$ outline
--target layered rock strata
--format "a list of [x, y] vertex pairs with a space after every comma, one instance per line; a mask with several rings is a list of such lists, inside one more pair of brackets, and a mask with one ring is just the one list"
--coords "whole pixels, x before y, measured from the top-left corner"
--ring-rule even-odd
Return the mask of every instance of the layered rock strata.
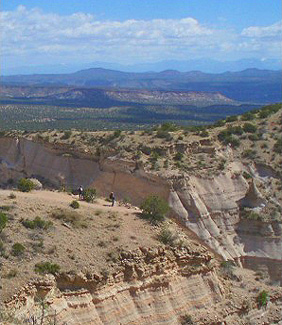
[[[225, 293], [215, 270], [216, 261], [203, 247], [194, 245], [190, 248], [185, 247], [169, 249], [159, 248], [150, 249], [142, 248], [133, 252], [121, 252], [116, 272], [109, 274], [105, 271], [100, 274], [61, 274], [57, 276], [48, 276], [43, 279], [37, 279], [31, 282], [6, 303], [6, 308], [14, 313], [17, 319], [25, 321], [31, 316], [36, 319], [42, 319], [46, 322], [54, 318], [58, 324], [179, 324], [180, 316], [195, 310], [207, 309], [220, 301]], [[36, 302], [40, 297], [48, 307], [43, 316], [41, 305]]]
[[[132, 203], [138, 205], [148, 194], [158, 194], [169, 201], [172, 214], [204, 243], [226, 259], [236, 260], [239, 265], [247, 260], [246, 257], [274, 260], [276, 266], [282, 261], [282, 248], [281, 221], [270, 222], [254, 222], [250, 220], [243, 220], [240, 216], [240, 208], [249, 207], [258, 211], [269, 202], [261, 195], [254, 182], [249, 183], [241, 174], [245, 171], [249, 171], [257, 181], [265, 182], [265, 177], [275, 177], [269, 168], [258, 166], [245, 166], [241, 162], [230, 160], [226, 171], [209, 178], [190, 175], [186, 173], [179, 175], [170, 174], [162, 175], [146, 172], [132, 161], [121, 160], [115, 155], [105, 158], [97, 159], [89, 153], [77, 154], [62, 147], [54, 148], [30, 141], [26, 139], [0, 138], [0, 150], [1, 158], [0, 171], [1, 183], [5, 183], [10, 179], [17, 179], [24, 176], [33, 177], [45, 180], [59, 187], [65, 186], [74, 188], [82, 184], [86, 187], [91, 186], [95, 187], [101, 195], [107, 195], [112, 191], [116, 191], [118, 198], [130, 197]], [[228, 155], [232, 156], [232, 151], [229, 147]], [[278, 281], [276, 276], [274, 281]], [[282, 283], [282, 274], [280, 280]], [[197, 147], [201, 146], [200, 142]]]

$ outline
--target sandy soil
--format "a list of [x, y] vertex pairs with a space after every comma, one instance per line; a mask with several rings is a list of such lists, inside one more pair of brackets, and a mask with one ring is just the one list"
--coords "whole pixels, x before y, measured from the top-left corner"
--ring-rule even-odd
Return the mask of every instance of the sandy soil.
[[[160, 243], [156, 238], [159, 228], [153, 226], [138, 216], [139, 208], [120, 206], [111, 207], [109, 202], [101, 198], [94, 203], [80, 202], [80, 208], [75, 210], [68, 206], [77, 197], [63, 192], [39, 191], [32, 191], [31, 193], [13, 192], [17, 198], [10, 198], [11, 191], [0, 190], [0, 208], [10, 210], [5, 212], [9, 217], [9, 222], [0, 237], [5, 249], [1, 260], [1, 299], [6, 299], [31, 278], [38, 275], [34, 272], [34, 264], [47, 261], [60, 265], [62, 271], [80, 271], [98, 272], [104, 269], [109, 270], [114, 266], [115, 257], [121, 249], [134, 249], [140, 246], [150, 247]], [[48, 229], [26, 229], [21, 222], [25, 219], [32, 220], [38, 216], [47, 221], [52, 221], [53, 225]], [[74, 227], [71, 223], [52, 218], [51, 213], [58, 208], [62, 209], [66, 215], [75, 211], [77, 223]], [[11, 255], [12, 246], [16, 243], [21, 243], [25, 248], [24, 254], [18, 257]], [[16, 273], [15, 277], [10, 275]]]

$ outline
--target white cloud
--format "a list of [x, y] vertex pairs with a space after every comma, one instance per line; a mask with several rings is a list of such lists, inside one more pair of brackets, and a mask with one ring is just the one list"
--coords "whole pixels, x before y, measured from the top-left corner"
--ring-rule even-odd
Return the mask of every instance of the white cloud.
[[263, 27], [253, 26], [243, 29], [242, 33], [242, 37], [243, 36], [254, 38], [275, 38], [281, 41], [282, 26], [282, 22], [278, 22], [270, 26], [267, 26]]
[[268, 54], [265, 49], [259, 56], [277, 55], [279, 48], [277, 44], [277, 38], [281, 33], [281, 23], [266, 27], [250, 27], [243, 30], [241, 34], [228, 30], [222, 30], [205, 26], [195, 19], [191, 17], [180, 19], [128, 20], [124, 21], [97, 21], [93, 15], [82, 13], [77, 13], [65, 16], [51, 13], [45, 13], [36, 8], [29, 10], [25, 6], [20, 6], [14, 11], [0, 13], [0, 28], [2, 32], [2, 52], [7, 60], [19, 62], [24, 59], [31, 62], [48, 63], [51, 59], [57, 62], [63, 59], [65, 61], [104, 60], [126, 63], [167, 59], [188, 59], [198, 57], [226, 58], [226, 55], [245, 53], [256, 53], [265, 47], [262, 39], [268, 38], [268, 46], [273, 45]]
[[268, 57], [281, 57], [281, 49], [282, 23], [278, 22], [272, 25], [260, 27], [258, 26], [253, 26], [246, 28], [242, 31], [241, 36], [242, 36], [241, 41], [238, 45], [238, 50], [243, 51], [250, 51], [255, 53], [259, 53], [263, 56], [267, 58]]

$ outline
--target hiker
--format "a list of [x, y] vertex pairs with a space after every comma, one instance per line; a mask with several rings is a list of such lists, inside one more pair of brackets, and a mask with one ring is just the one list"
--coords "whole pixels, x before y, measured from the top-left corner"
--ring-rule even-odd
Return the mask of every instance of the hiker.
[[109, 197], [112, 203], [112, 208], [114, 206], [115, 202], [115, 196], [113, 192], [111, 192]]
[[79, 198], [81, 200], [83, 200], [83, 188], [81, 184], [78, 190]]

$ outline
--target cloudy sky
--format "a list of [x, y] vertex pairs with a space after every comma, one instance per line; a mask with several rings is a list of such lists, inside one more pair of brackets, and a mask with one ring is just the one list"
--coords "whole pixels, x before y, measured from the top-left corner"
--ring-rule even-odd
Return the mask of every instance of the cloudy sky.
[[1, 32], [1, 63], [7, 67], [14, 67], [32, 64], [55, 64], [84, 63], [96, 61], [114, 62], [124, 64], [129, 64], [167, 60], [184, 60], [204, 58], [209, 58], [219, 60], [236, 60], [244, 58], [271, 59], [281, 58], [281, 0], [94, 0], [1, 0], [0, 28]]

